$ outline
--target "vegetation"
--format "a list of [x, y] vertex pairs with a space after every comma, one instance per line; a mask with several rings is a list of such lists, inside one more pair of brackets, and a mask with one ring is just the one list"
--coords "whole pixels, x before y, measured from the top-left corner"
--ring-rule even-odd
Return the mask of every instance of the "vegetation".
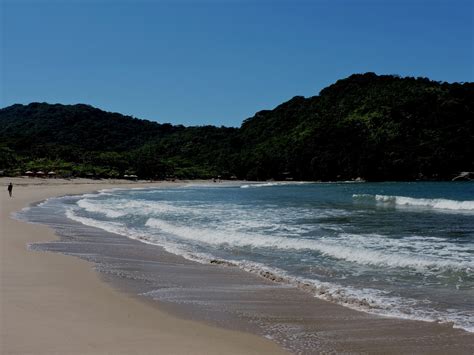
[[461, 171], [474, 171], [474, 83], [452, 84], [431, 81], [425, 78], [405, 78], [367, 73], [353, 75], [322, 90], [320, 95], [308, 98], [295, 97], [272, 110], [258, 112], [255, 116], [244, 121], [239, 129], [213, 126], [187, 127], [157, 123], [103, 111], [87, 105], [67, 105], [40, 103], [10, 106], [0, 110], [0, 169], [11, 175], [19, 175], [28, 170], [54, 171], [60, 175], [71, 176], [119, 177], [135, 174], [142, 178], [164, 178], [171, 175], [180, 178], [208, 178], [217, 176], [253, 179], [347, 180], [359, 177], [369, 180], [449, 179]]

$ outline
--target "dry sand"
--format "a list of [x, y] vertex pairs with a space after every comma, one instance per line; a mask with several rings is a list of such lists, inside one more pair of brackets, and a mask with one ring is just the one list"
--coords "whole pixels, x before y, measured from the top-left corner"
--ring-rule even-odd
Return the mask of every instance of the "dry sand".
[[[275, 343], [251, 334], [212, 327], [198, 322], [179, 319], [136, 299], [115, 290], [101, 280], [88, 262], [58, 254], [34, 252], [27, 249], [27, 243], [52, 240], [57, 238], [51, 229], [45, 226], [30, 224], [12, 219], [11, 214], [32, 203], [53, 196], [84, 193], [117, 185], [139, 187], [144, 183], [125, 184], [119, 181], [64, 180], [56, 179], [0, 178], [0, 207], [0, 350], [1, 354], [220, 354], [277, 354], [283, 352]], [[8, 197], [6, 186], [11, 180], [14, 184], [13, 199]]]

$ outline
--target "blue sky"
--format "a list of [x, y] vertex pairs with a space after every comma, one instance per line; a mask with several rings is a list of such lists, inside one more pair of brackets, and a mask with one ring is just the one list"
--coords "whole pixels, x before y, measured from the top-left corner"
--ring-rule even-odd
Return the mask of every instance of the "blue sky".
[[474, 6], [472, 1], [448, 0], [343, 0], [297, 1], [271, 0], [171, 1], [149, 0], [3, 0], [1, 7], [1, 77], [0, 107], [34, 101], [66, 104], [87, 103], [103, 109], [157, 121], [188, 125], [206, 124], [236, 126], [259, 110], [272, 108], [296, 95], [313, 96], [326, 86], [353, 73], [372, 71], [381, 74], [399, 74], [403, 76], [422, 76], [441, 81], [474, 81]]

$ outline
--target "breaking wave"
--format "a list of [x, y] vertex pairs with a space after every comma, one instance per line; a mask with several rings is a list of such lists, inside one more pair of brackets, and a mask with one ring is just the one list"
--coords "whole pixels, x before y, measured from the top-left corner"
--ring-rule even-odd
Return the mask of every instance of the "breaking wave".
[[[105, 230], [112, 233], [120, 234], [139, 241], [164, 247], [167, 251], [201, 263], [209, 263], [238, 268], [275, 282], [289, 284], [299, 288], [320, 299], [336, 303], [352, 309], [369, 313], [399, 318], [444, 323], [453, 323], [455, 327], [474, 332], [474, 328], [470, 321], [469, 315], [464, 312], [455, 310], [448, 314], [428, 308], [420, 309], [416, 307], [420, 301], [391, 295], [387, 292], [371, 288], [358, 288], [339, 284], [335, 282], [327, 282], [295, 276], [279, 268], [271, 267], [261, 263], [245, 260], [219, 260], [207, 253], [196, 253], [165, 237], [156, 237], [156, 235], [127, 228], [121, 223], [109, 221], [105, 222], [76, 215], [72, 209], [68, 209], [66, 213], [67, 217], [83, 224]], [[147, 227], [159, 229], [163, 233], [172, 234], [181, 238], [203, 243], [218, 244], [226, 243], [239, 246], [268, 247], [273, 247], [293, 249], [309, 249], [314, 248], [350, 260], [357, 258], [368, 262], [376, 254], [367, 254], [361, 258], [361, 253], [355, 253], [351, 257], [349, 248], [339, 247], [318, 246], [310, 240], [282, 240], [285, 238], [274, 238], [270, 244], [270, 239], [264, 236], [252, 236], [239, 234], [231, 235], [227, 233], [220, 235], [208, 229], [199, 229], [177, 226], [151, 218], [146, 223]], [[437, 263], [414, 261], [392, 261], [390, 265], [403, 266], [433, 266]], [[389, 255], [382, 257], [378, 254], [379, 262], [387, 262]]]
[[281, 186], [300, 185], [305, 184], [309, 184], [312, 182], [297, 181], [299, 182], [271, 182], [261, 183], [245, 184], [240, 186], [240, 188], [253, 188], [268, 187]]
[[353, 197], [356, 200], [362, 200], [373, 201], [384, 204], [388, 204], [397, 206], [418, 207], [427, 208], [437, 210], [462, 211], [470, 211], [474, 212], [474, 200], [461, 201], [446, 199], [437, 199], [417, 198], [401, 196], [378, 195], [360, 194], [354, 194]]
[[[395, 268], [409, 268], [421, 271], [455, 270], [466, 271], [474, 270], [474, 262], [466, 256], [466, 261], [459, 257], [453, 258], [443, 258], [439, 255], [420, 256], [416, 253], [403, 251], [402, 244], [413, 246], [410, 241], [397, 241], [381, 236], [372, 239], [368, 236], [362, 236], [341, 234], [340, 238], [328, 239], [317, 239], [289, 238], [272, 235], [267, 235], [231, 232], [231, 231], [175, 225], [155, 218], [151, 218], [146, 221], [146, 226], [154, 228], [164, 233], [176, 236], [181, 239], [199, 243], [204, 243], [215, 246], [227, 245], [235, 247], [267, 248], [285, 250], [308, 250], [315, 251], [329, 257], [359, 264], [385, 266]], [[396, 247], [385, 250], [378, 250], [373, 247], [383, 245], [387, 247], [390, 243]], [[357, 247], [353, 245], [361, 245], [366, 247]], [[471, 251], [467, 247], [465, 251]]]
[[[402, 318], [444, 322], [452, 322], [457, 327], [474, 332], [473, 315], [468, 309], [469, 303], [459, 301], [459, 297], [470, 298], [474, 272], [474, 246], [470, 216], [474, 209], [474, 201], [461, 201], [445, 198], [434, 199], [399, 196], [398, 188], [384, 187], [383, 194], [355, 194], [368, 189], [359, 187], [316, 184], [293, 189], [279, 196], [280, 189], [271, 187], [282, 185], [299, 185], [299, 182], [268, 182], [233, 186], [234, 190], [220, 189], [212, 185], [205, 187], [187, 186], [180, 190], [138, 190], [132, 193], [109, 190], [73, 198], [66, 208], [67, 217], [83, 224], [126, 236], [145, 243], [161, 246], [167, 251], [195, 261], [237, 267], [276, 282], [291, 284], [319, 298], [371, 313]], [[400, 228], [400, 214], [392, 209], [405, 208], [404, 213], [423, 209], [423, 214], [414, 214], [407, 219], [408, 228]], [[353, 202], [393, 208], [363, 209]], [[448, 308], [444, 303], [446, 294], [454, 300]], [[270, 188], [253, 190], [251, 195], [240, 188], [247, 189], [260, 187]], [[328, 195], [337, 189], [346, 195]], [[445, 227], [460, 222], [454, 229]], [[458, 193], [446, 197], [464, 196]]]

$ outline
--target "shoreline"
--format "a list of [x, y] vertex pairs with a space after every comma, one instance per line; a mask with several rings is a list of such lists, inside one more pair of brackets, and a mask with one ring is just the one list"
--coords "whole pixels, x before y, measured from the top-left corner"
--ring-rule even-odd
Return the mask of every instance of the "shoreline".
[[[380, 317], [348, 309], [344, 307], [314, 298], [300, 290], [286, 291], [277, 289], [270, 292], [275, 292], [286, 297], [289, 295], [302, 298], [295, 304], [280, 303], [272, 301], [272, 307], [278, 307], [278, 312], [284, 313], [286, 318], [303, 317], [303, 313], [298, 315], [298, 309], [302, 306], [311, 308], [313, 315], [301, 321], [298, 325], [313, 329], [320, 347], [312, 348], [312, 352], [322, 351], [351, 352], [367, 352], [372, 353], [382, 351], [392, 353], [404, 352], [431, 353], [442, 353], [448, 351], [455, 351], [461, 353], [470, 353], [474, 348], [474, 337], [470, 334], [461, 330], [451, 329], [449, 325]], [[126, 299], [128, 311], [127, 316], [139, 311], [130, 310], [131, 303], [138, 308], [137, 302], [142, 307], [155, 309], [147, 314], [151, 321], [163, 316], [163, 309], [165, 313], [164, 318], [169, 317], [175, 322], [194, 323], [200, 328], [209, 327], [212, 340], [203, 340], [208, 334], [196, 336], [204, 344], [215, 341], [214, 337], [218, 336], [222, 341], [223, 348], [218, 351], [213, 343], [211, 349], [203, 348], [197, 349], [196, 342], [191, 341], [191, 347], [186, 350], [171, 347], [167, 349], [162, 348], [163, 340], [159, 340], [160, 352], [169, 353], [210, 353], [214, 350], [219, 353], [275, 353], [284, 351], [274, 343], [263, 338], [238, 331], [224, 329], [206, 325], [202, 322], [182, 320], [191, 318], [192, 309], [180, 307], [165, 306], [159, 302], [131, 296], [126, 293], [119, 291], [103, 280], [102, 276], [92, 268], [93, 263], [80, 260], [56, 253], [39, 253], [26, 250], [26, 243], [23, 248], [25, 253], [33, 253], [49, 260], [51, 255], [77, 261], [79, 265], [70, 265], [62, 277], [67, 278], [69, 272], [84, 272], [89, 275], [91, 279], [102, 284], [101, 288], [108, 288], [117, 298]], [[65, 194], [57, 193], [62, 188], [53, 182], [44, 184], [30, 185], [30, 201], [33, 193], [36, 197], [41, 195], [38, 191], [34, 191], [34, 187], [46, 185], [55, 188], [54, 195], [58, 196], [63, 195], [80, 194], [107, 188], [128, 188], [180, 186], [180, 182], [174, 183], [169, 182], [150, 184], [130, 183], [113, 185], [109, 182], [104, 184], [92, 180], [85, 183], [65, 182], [63, 188], [70, 188]], [[147, 348], [141, 351], [141, 341], [137, 348], [126, 350], [120, 347], [118, 351], [105, 346], [101, 349], [88, 350], [76, 350], [76, 347], [86, 344], [72, 345], [73, 349], [79, 353], [88, 353], [119, 352], [128, 353], [133, 352], [148, 353]], [[44, 226], [28, 224], [24, 222], [15, 221], [29, 226], [33, 229], [47, 229], [50, 236], [50, 239], [34, 240], [31, 235], [28, 243], [39, 243], [59, 239], [51, 228]], [[217, 332], [231, 332], [230, 340], [235, 341], [236, 337], [250, 337], [251, 344], [246, 340], [238, 340], [237, 344], [243, 341], [247, 346], [245, 350], [226, 339], [222, 339], [221, 335], [213, 334], [214, 329]], [[209, 269], [203, 268], [205, 277], [209, 278], [217, 276]], [[96, 306], [107, 304], [108, 298], [94, 300]], [[267, 301], [271, 297], [268, 293], [260, 295], [259, 302]], [[180, 328], [178, 334], [168, 335], [174, 337], [184, 336], [189, 342], [189, 336], [183, 335]], [[4, 336], [5, 331], [1, 330], [1, 345], [8, 337], [8, 333]], [[42, 280], [48, 284], [52, 280], [47, 275]], [[92, 288], [92, 281], [86, 281], [83, 285]], [[2, 196], [2, 206], [9, 202]], [[293, 309], [293, 313], [282, 308], [286, 306]], [[4, 322], [3, 312], [4, 302], [2, 298], [2, 322]], [[83, 312], [83, 308], [79, 307], [72, 311]], [[212, 264], [213, 269], [224, 269]], [[66, 305], [69, 299], [67, 296], [63, 301]], [[4, 212], [2, 207], [2, 222], [4, 217]], [[44, 353], [52, 353], [47, 348]], [[2, 255], [2, 274], [4, 259]], [[260, 282], [270, 284], [268, 280]], [[174, 318], [175, 314], [179, 314], [179, 318]], [[85, 267], [89, 270], [78, 270]], [[137, 324], [132, 326], [136, 331]], [[8, 347], [6, 353], [16, 353], [13, 351], [8, 352]], [[1, 253], [5, 255], [3, 246]], [[71, 193], [70, 189], [78, 191]], [[4, 287], [2, 283], [2, 297]], [[18, 353], [25, 353], [21, 349]], [[62, 353], [71, 353], [62, 351], [57, 350]], [[48, 298], [52, 295], [48, 295], [43, 298]], [[180, 339], [179, 346], [183, 345]], [[400, 340], [406, 344], [401, 345]], [[73, 287], [67, 282], [68, 287]], [[115, 330], [109, 330], [110, 334]], [[22, 187], [27, 190], [28, 186]], [[254, 277], [260, 279], [259, 275]], [[44, 200], [43, 198], [34, 201]], [[164, 326], [168, 330], [168, 325]]]
[[[55, 253], [38, 253], [27, 249], [27, 244], [50, 241], [58, 239], [53, 230], [47, 226], [28, 223], [11, 218], [11, 214], [34, 203], [56, 196], [87, 193], [106, 188], [125, 188], [176, 185], [180, 183], [150, 183], [84, 180], [72, 181], [58, 179], [44, 180], [13, 178], [0, 178], [0, 185], [5, 185], [5, 192], [1, 194], [0, 265], [1, 278], [0, 289], [0, 353], [5, 354], [54, 354], [157, 353], [178, 354], [182, 353], [239, 354], [284, 353], [277, 344], [252, 334], [218, 328], [194, 321], [181, 319], [115, 289], [101, 279], [90, 262]], [[13, 199], [8, 198], [6, 185], [10, 181], [14, 182]]]

